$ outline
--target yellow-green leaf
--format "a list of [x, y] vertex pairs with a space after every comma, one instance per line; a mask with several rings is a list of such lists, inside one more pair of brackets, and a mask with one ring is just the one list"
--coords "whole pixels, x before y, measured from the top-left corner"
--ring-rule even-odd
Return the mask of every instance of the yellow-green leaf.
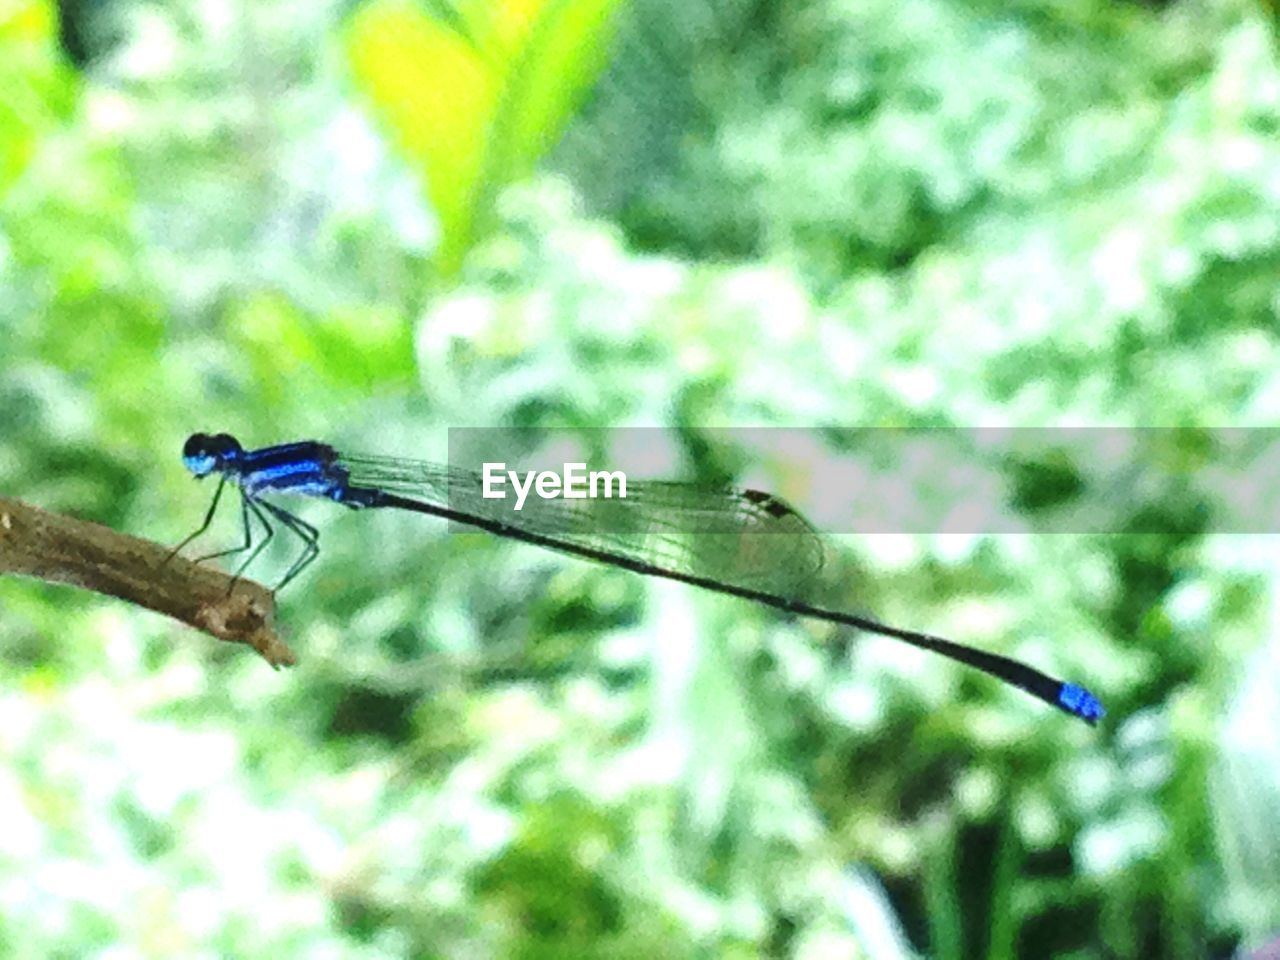
[[447, 20], [432, 16], [419, 5], [401, 0], [375, 0], [356, 13], [347, 32], [347, 49], [354, 76], [402, 151], [423, 175], [443, 233], [437, 264], [444, 277], [455, 273], [467, 251], [489, 223], [500, 187], [527, 173], [559, 136], [581, 96], [602, 68], [617, 0], [497, 0], [457, 4]]

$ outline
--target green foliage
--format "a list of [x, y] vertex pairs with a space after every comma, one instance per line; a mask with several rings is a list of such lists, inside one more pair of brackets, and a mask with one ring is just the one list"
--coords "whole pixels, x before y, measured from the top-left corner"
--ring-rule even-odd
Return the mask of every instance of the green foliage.
[[[0, 5], [0, 490], [174, 543], [197, 522], [209, 491], [185, 478], [175, 453], [191, 430], [232, 430], [253, 444], [313, 435], [346, 447], [444, 459], [446, 427], [499, 424], [570, 437], [603, 425], [669, 425], [693, 473], [755, 477], [800, 503], [813, 482], [800, 464], [719, 446], [704, 425], [1187, 425], [1182, 446], [1143, 439], [1142, 456], [1177, 466], [1185, 485], [1104, 496], [1118, 532], [1109, 536], [842, 538], [835, 562], [852, 608], [1019, 656], [1098, 688], [1112, 713], [1094, 732], [986, 679], [882, 639], [844, 637], [740, 604], [400, 517], [301, 507], [323, 529], [324, 557], [282, 601], [283, 624], [303, 662], [285, 674], [121, 605], [68, 590], [0, 580], [0, 934], [9, 955], [467, 957], [1220, 956], [1280, 925], [1275, 886], [1274, 658], [1270, 543], [1218, 535], [1196, 472], [1214, 463], [1209, 428], [1275, 419], [1280, 83], [1273, 32], [1245, 5], [1055, 3], [637, 2], [627, 9], [616, 54], [581, 117], [569, 116], [605, 59], [610, 3], [425, 7], [379, 1], [363, 4], [120, 4], [115, 47], [78, 78], [58, 58], [52, 4]], [[1010, 463], [1009, 484], [1027, 515], [1100, 492], [1096, 464], [1064, 455]], [[267, 581], [291, 559], [283, 543], [255, 567]], [[362, 102], [392, 134], [386, 149], [360, 111]], [[230, 514], [208, 549], [237, 536]], [[564, 144], [531, 172], [567, 121]]]
[[498, 3], [467, 0], [447, 7], [449, 16], [440, 18], [405, 0], [382, 0], [364, 5], [349, 25], [348, 51], [355, 77], [405, 153], [421, 173], [444, 232], [436, 266], [442, 277], [454, 275], [474, 241], [492, 226], [494, 205], [501, 187], [527, 174], [556, 139], [582, 95], [602, 67], [615, 0], [504, 0]]
[[0, 44], [7, 54], [0, 68], [0, 85], [7, 93], [0, 108], [0, 189], [8, 189], [30, 164], [40, 137], [64, 118], [71, 101], [70, 78], [54, 54], [56, 24], [50, 8], [37, 0], [12, 0], [0, 7]]

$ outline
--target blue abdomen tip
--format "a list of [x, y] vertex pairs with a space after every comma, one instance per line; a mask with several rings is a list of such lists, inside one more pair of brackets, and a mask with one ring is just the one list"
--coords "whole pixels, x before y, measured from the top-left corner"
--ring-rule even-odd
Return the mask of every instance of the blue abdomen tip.
[[1058, 699], [1060, 705], [1069, 712], [1080, 717], [1092, 725], [1105, 716], [1106, 711], [1099, 700], [1091, 693], [1083, 687], [1069, 683], [1063, 683], [1059, 692]]

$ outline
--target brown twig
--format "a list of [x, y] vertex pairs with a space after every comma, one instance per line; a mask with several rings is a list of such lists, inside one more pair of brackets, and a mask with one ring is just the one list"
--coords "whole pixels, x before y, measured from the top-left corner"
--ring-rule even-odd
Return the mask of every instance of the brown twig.
[[296, 663], [295, 654], [274, 630], [274, 601], [271, 593], [259, 584], [241, 579], [234, 583], [225, 572], [172, 555], [171, 547], [120, 533], [101, 525], [58, 514], [53, 514], [15, 500], [0, 498], [0, 574], [16, 574], [80, 587], [116, 597], [173, 617], [218, 639], [251, 645], [274, 667]]

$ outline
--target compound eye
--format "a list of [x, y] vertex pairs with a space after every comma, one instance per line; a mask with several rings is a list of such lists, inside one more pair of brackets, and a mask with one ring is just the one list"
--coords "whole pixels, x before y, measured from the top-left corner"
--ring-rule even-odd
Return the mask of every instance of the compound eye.
[[183, 449], [183, 463], [197, 477], [203, 477], [215, 471], [225, 459], [241, 451], [240, 444], [229, 434], [212, 435], [197, 433], [188, 438]]
[[182, 454], [184, 461], [190, 458], [197, 457], [207, 454], [210, 449], [210, 445], [213, 438], [208, 435], [200, 433], [197, 433], [190, 436], [187, 440], [184, 445]]

